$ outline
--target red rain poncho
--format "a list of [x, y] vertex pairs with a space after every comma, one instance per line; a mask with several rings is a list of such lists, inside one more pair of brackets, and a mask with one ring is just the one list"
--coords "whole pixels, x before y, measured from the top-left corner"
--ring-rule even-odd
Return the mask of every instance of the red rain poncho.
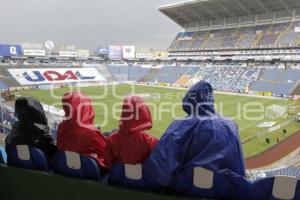
[[57, 143], [59, 150], [69, 151], [76, 152], [82, 155], [88, 156], [96, 159], [100, 166], [104, 166], [103, 162], [104, 152], [106, 140], [99, 130], [94, 126], [94, 118], [95, 114], [94, 109], [89, 98], [83, 94], [79, 92], [71, 92], [64, 95], [62, 100], [63, 106], [65, 113], [65, 120], [59, 125], [58, 130]]
[[124, 102], [118, 131], [110, 136], [107, 141], [105, 152], [105, 164], [108, 169], [115, 162], [120, 162], [128, 164], [139, 164], [144, 162], [148, 157], [151, 152], [154, 148], [157, 142], [156, 138], [151, 136], [144, 132], [144, 131], [152, 128], [152, 120], [150, 110], [141, 97], [134, 96], [125, 98]]

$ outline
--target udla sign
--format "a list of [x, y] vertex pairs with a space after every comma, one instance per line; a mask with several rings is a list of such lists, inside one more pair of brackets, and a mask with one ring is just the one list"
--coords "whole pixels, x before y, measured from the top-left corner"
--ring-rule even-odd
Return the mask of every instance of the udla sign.
[[8, 70], [13, 77], [22, 85], [32, 85], [47, 84], [60, 83], [83, 82], [92, 82], [97, 81], [101, 82], [105, 81], [104, 77], [94, 68], [63, 68], [55, 69], [51, 68], [39, 69], [34, 68], [32, 69], [8, 69]]

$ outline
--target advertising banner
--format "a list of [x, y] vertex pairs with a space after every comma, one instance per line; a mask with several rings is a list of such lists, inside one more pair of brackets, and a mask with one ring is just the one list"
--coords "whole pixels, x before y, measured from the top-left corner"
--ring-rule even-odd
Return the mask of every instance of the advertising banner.
[[122, 59], [122, 52], [123, 50], [121, 46], [109, 46], [109, 58], [112, 59]]
[[37, 50], [43, 50], [44, 49], [43, 44], [33, 43], [22, 43], [21, 46], [24, 51], [24, 49]]
[[90, 57], [90, 53], [89, 50], [85, 49], [79, 49], [78, 52], [78, 57], [81, 58], [89, 58]]
[[20, 45], [12, 45], [0, 44], [0, 56], [7, 57], [17, 56], [21, 56], [22, 54], [22, 49]]
[[75, 52], [76, 50], [76, 46], [74, 45], [66, 45], [62, 44], [61, 46], [60, 44], [59, 50], [62, 51], [70, 51]]
[[140, 52], [136, 53], [136, 58], [139, 59], [150, 59], [154, 58], [154, 54], [150, 52]]
[[300, 32], [300, 27], [295, 27], [295, 32]]
[[55, 68], [57, 69], [49, 68], [31, 68], [29, 69], [8, 69], [9, 73], [22, 85], [30, 85], [49, 84], [62, 83], [83, 82], [98, 82], [105, 81], [105, 78], [94, 68]]
[[123, 46], [123, 58], [126, 59], [134, 59], [135, 57], [135, 46]]
[[59, 51], [59, 56], [62, 57], [74, 58], [78, 57], [78, 52], [74, 51]]
[[46, 51], [44, 50], [27, 49], [23, 49], [23, 55], [26, 56], [46, 56]]
[[154, 52], [155, 57], [156, 59], [160, 59], [168, 57], [168, 53], [166, 52], [162, 52], [164, 51], [160, 52]]
[[98, 47], [96, 51], [97, 55], [108, 55], [109, 53], [109, 48], [107, 47]]

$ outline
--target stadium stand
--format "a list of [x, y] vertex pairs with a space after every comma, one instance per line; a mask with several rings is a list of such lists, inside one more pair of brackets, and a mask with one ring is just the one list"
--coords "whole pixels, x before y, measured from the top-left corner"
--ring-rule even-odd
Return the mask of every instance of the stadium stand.
[[215, 1], [192, 1], [187, 4], [183, 3], [176, 3], [159, 7], [159, 10], [168, 17], [185, 29], [176, 36], [169, 48], [169, 53], [176, 55], [176, 52], [187, 52], [203, 50], [246, 49], [292, 47], [298, 47], [300, 38], [298, 12], [294, 12], [299, 6], [299, 3], [290, 1], [284, 5], [279, 1], [274, 2], [264, 1], [257, 4], [246, 1], [238, 1], [238, 4], [233, 0], [217, 2]]
[[144, 68], [139, 66], [134, 66], [129, 68], [129, 80], [132, 81], [139, 81], [150, 72], [151, 68], [147, 67], [148, 68]]
[[263, 81], [258, 81], [251, 84], [250, 88], [252, 91], [261, 92], [271, 92], [280, 96], [285, 95], [289, 95], [294, 85], [293, 83], [278, 83]]
[[247, 174], [247, 176], [250, 180], [255, 181], [265, 178], [272, 177], [281, 176], [285, 176], [294, 177], [298, 179], [300, 179], [300, 168], [298, 167], [290, 167], [285, 166], [278, 168], [274, 168], [258, 170], [249, 170]]
[[180, 37], [176, 37], [170, 46], [168, 50], [186, 50], [209, 49], [223, 49], [246, 48], [255, 48], [253, 47], [262, 48], [280, 47], [287, 46], [289, 47], [294, 46], [298, 46], [300, 38], [300, 33], [295, 31], [295, 27], [300, 26], [297, 22], [293, 23], [294, 25], [290, 28], [290, 22], [286, 23], [283, 23], [267, 25], [261, 25], [250, 27], [234, 28], [222, 29], [211, 31], [198, 32], [192, 36], [189, 40], [184, 40]]
[[190, 77], [186, 74], [185, 74], [179, 78], [175, 83], [175, 85], [183, 86], [188, 85], [189, 81], [190, 81]]
[[186, 40], [182, 40], [182, 38], [177, 36], [172, 43], [169, 48], [169, 50], [174, 51], [178, 50], [181, 51], [189, 50], [210, 49], [220, 49], [249, 48], [258, 48], [287, 47], [297, 47], [299, 43], [300, 37], [300, 32], [295, 32], [298, 31], [297, 27], [300, 26], [299, 22], [292, 23], [293, 25], [291, 26], [291, 21], [286, 23], [276, 23], [268, 25], [260, 25], [249, 27], [235, 28], [231, 28], [199, 32], [193, 35], [190, 35], [190, 38]]
[[287, 167], [285, 168], [270, 170], [269, 170], [265, 172], [267, 177], [281, 176], [285, 176], [296, 177], [298, 179], [300, 179], [300, 172], [299, 168], [291, 167]]
[[20, 86], [19, 84], [11, 75], [7, 70], [7, 68], [9, 68], [12, 66], [4, 66], [2, 67], [1, 65], [0, 70], [0, 80], [2, 84], [1, 84], [3, 87], [3, 89], [9, 89], [5, 87], [7, 86], [12, 87], [14, 87]]
[[292, 95], [300, 95], [300, 82], [298, 82], [292, 93]]
[[161, 68], [152, 68], [148, 71], [150, 72], [144, 76], [139, 80], [142, 82], [149, 82], [159, 73], [160, 69]]
[[260, 69], [254, 68], [250, 68], [244, 67], [240, 65], [205, 65], [207, 66], [203, 66], [196, 71], [189, 71], [188, 74], [190, 74], [191, 78], [194, 78], [198, 80], [202, 80], [203, 79], [211, 83], [216, 90], [229, 91], [245, 91], [246, 87], [253, 81], [257, 80], [258, 76], [260, 73]]
[[266, 69], [263, 74], [263, 75], [260, 80], [253, 83], [250, 87], [251, 90], [261, 92], [265, 92], [269, 91], [279, 95], [288, 95], [293, 93], [293, 90], [298, 83], [300, 75], [300, 71], [296, 69]]
[[168, 83], [172, 84], [176, 82], [182, 75], [186, 73], [189, 69], [188, 67], [174, 67], [164, 66], [166, 67], [162, 67], [159, 72], [152, 80], [152, 82], [157, 82]]
[[87, 67], [91, 67], [91, 66], [96, 68], [98, 72], [102, 75], [103, 75], [107, 82], [112, 82], [113, 80], [112, 74], [110, 73], [106, 64], [99, 64], [101, 65], [97, 64], [95, 65], [91, 64], [93, 65], [83, 65], [85, 68], [85, 66]]
[[128, 81], [129, 79], [129, 67], [128, 65], [122, 66], [112, 65], [108, 65], [108, 69], [111, 74], [113, 75], [114, 79], [115, 80], [116, 80], [120, 82]]
[[[272, 92], [273, 94], [278, 96], [299, 94], [297, 88], [300, 75], [300, 70], [295, 64], [290, 64], [288, 68], [282, 64], [258, 63], [247, 66], [247, 63], [243, 62], [210, 62], [205, 61], [201, 62], [197, 62], [191, 65], [179, 67], [164, 65], [135, 65], [124, 64], [120, 65], [112, 64], [85, 64], [81, 66], [73, 66], [77, 68], [87, 68], [94, 67], [105, 79], [109, 83], [113, 81], [122, 82], [132, 81], [137, 82], [141, 82], [164, 83], [178, 85], [186, 87], [191, 85], [198, 81], [203, 79], [211, 83], [216, 90], [224, 91], [241, 92], [251, 91], [258, 92]], [[21, 69], [28, 68], [28, 66], [21, 65], [17, 66], [11, 65], [5, 65], [5, 68], [0, 68], [0, 85], [2, 90], [6, 90], [10, 88], [19, 88], [20, 86], [19, 82], [7, 71], [10, 69]], [[43, 66], [30, 65], [30, 68], [51, 68], [56, 69], [65, 68], [62, 66], [51, 65]], [[38, 86], [39, 88], [43, 88], [43, 86]]]

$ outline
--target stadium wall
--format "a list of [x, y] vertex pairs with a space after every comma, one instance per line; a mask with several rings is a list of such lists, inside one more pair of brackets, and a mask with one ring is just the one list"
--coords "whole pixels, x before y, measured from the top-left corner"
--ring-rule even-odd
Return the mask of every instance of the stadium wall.
[[112, 200], [129, 199], [158, 200], [178, 200], [183, 199], [190, 200], [187, 198], [181, 197], [183, 198], [162, 195], [127, 189], [124, 189], [113, 186], [106, 185], [99, 182], [81, 180], [60, 176], [48, 173], [15, 168], [2, 165], [0, 165], [0, 175], [1, 179], [0, 183], [1, 199], [12, 200], [40, 200], [41, 198], [44, 200], [67, 199], [77, 200], [88, 199], [108, 199]]

